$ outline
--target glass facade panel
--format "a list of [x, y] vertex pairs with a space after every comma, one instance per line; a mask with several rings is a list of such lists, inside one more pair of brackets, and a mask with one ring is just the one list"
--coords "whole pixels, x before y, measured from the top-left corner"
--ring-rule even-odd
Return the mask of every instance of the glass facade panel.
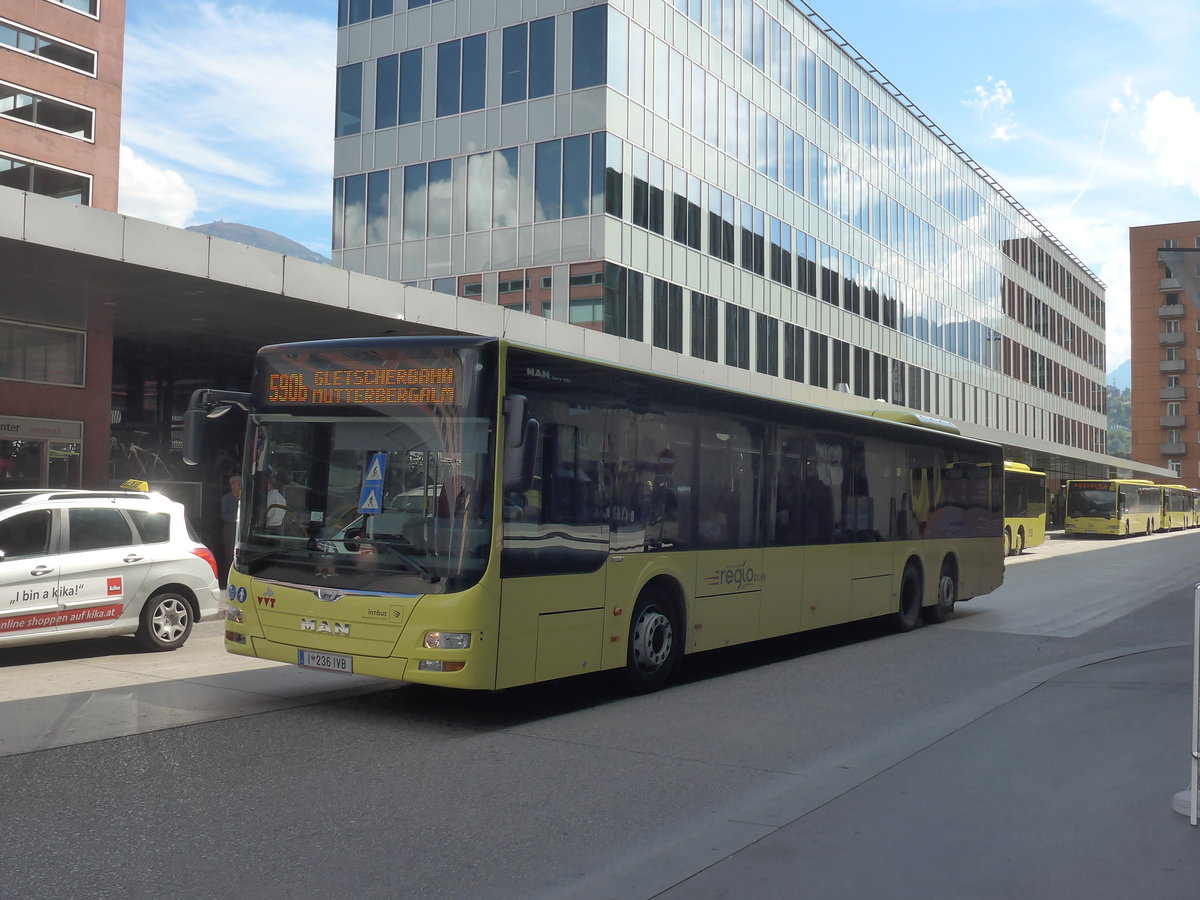
[[546, 221], [560, 219], [562, 212], [561, 190], [562, 174], [561, 162], [562, 144], [558, 140], [538, 143], [535, 150], [535, 221]]
[[419, 121], [421, 117], [422, 71], [422, 54], [419, 49], [400, 54], [399, 89], [399, 124], [407, 124]]
[[554, 65], [556, 58], [555, 29], [555, 18], [549, 17], [530, 23], [529, 42], [530, 48], [528, 94], [531, 99], [555, 93]]
[[435, 110], [437, 118], [457, 114], [460, 110], [461, 96], [461, 68], [462, 46], [460, 41], [451, 41], [437, 45], [437, 77]]

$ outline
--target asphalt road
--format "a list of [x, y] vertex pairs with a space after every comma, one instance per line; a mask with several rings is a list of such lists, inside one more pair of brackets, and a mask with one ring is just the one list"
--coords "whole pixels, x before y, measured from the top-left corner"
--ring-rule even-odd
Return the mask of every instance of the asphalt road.
[[1079, 659], [1190, 641], [1200, 531], [1110, 542], [1053, 539], [1010, 563], [1002, 589], [963, 605], [948, 623], [897, 636], [864, 624], [690, 658], [682, 681], [655, 695], [626, 698], [603, 676], [490, 694], [449, 693], [265, 666], [237, 669], [220, 649], [220, 622], [202, 623], [188, 646], [174, 655], [129, 654], [122, 644], [52, 646], [0, 653], [0, 897], [650, 897], [761, 837], [765, 823], [793, 821], [998, 707], [1023, 677]]

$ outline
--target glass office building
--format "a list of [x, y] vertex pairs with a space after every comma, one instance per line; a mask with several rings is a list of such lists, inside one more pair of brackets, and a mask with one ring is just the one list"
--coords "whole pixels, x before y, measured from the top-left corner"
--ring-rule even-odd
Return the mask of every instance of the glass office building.
[[1104, 288], [1095, 275], [809, 7], [786, 0], [549, 0], [503, 3], [444, 0], [341, 0], [338, 53], [333, 246], [335, 262], [345, 268], [562, 321], [697, 359], [747, 370], [777, 394], [820, 400], [824, 391], [839, 391], [969, 423], [1018, 445], [1105, 452]]

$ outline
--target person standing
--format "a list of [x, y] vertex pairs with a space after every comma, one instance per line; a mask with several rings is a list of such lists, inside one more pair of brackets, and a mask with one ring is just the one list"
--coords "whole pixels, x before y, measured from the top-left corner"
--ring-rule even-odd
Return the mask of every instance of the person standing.
[[231, 475], [229, 479], [229, 491], [223, 495], [221, 502], [221, 512], [223, 544], [223, 567], [221, 573], [222, 586], [225, 586], [228, 570], [233, 561], [234, 548], [239, 501], [241, 496], [242, 480], [239, 475]]

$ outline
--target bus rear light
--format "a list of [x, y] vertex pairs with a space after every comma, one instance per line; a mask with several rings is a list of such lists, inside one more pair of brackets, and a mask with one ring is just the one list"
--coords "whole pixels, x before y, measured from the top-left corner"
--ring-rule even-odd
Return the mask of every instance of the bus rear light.
[[471, 642], [471, 633], [462, 633], [433, 631], [425, 634], [422, 645], [426, 649], [453, 650], [462, 650], [470, 648]]
[[421, 660], [418, 664], [418, 671], [443, 672], [454, 672], [461, 671], [465, 666], [465, 662], [459, 661], [425, 660]]

